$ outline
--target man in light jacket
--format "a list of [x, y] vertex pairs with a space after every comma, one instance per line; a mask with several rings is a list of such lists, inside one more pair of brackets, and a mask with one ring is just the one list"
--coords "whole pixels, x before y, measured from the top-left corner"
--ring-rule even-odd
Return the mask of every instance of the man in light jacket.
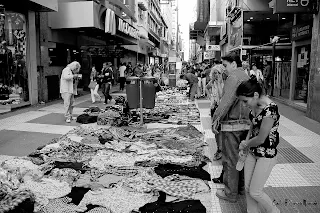
[[236, 202], [238, 199], [238, 194], [244, 194], [244, 175], [243, 171], [240, 172], [236, 170], [236, 166], [238, 159], [239, 146], [240, 142], [246, 138], [248, 130], [242, 129], [237, 129], [235, 122], [243, 119], [249, 121], [249, 108], [244, 107], [236, 95], [236, 91], [241, 82], [248, 80], [249, 76], [245, 73], [239, 56], [231, 53], [229, 55], [222, 57], [223, 63], [226, 69], [228, 76], [224, 84], [222, 97], [217, 109], [216, 109], [212, 118], [212, 129], [215, 134], [219, 133], [220, 122], [233, 127], [227, 131], [222, 124], [221, 128], [225, 131], [221, 131], [222, 143], [222, 153], [223, 175], [220, 179], [226, 187], [222, 190], [217, 190], [216, 194], [218, 198], [232, 202]]
[[81, 66], [78, 62], [75, 61], [67, 65], [67, 67], [63, 69], [60, 81], [60, 89], [61, 97], [62, 97], [64, 101], [65, 115], [67, 124], [68, 123], [70, 123], [72, 119], [72, 116], [74, 104], [74, 95], [77, 95], [77, 88], [78, 80], [82, 77], [80, 76], [82, 75], [78, 74]]

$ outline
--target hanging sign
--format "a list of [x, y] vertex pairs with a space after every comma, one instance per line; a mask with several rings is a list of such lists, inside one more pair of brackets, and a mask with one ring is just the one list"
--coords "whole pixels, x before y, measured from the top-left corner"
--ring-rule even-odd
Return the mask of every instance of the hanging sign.
[[316, 11], [315, 12], [317, 2], [316, 1], [318, 0], [273, 0], [273, 12], [276, 13], [315, 13]]
[[312, 36], [312, 24], [306, 24], [308, 25], [293, 26], [292, 31], [292, 40], [299, 40], [309, 38], [313, 37]]

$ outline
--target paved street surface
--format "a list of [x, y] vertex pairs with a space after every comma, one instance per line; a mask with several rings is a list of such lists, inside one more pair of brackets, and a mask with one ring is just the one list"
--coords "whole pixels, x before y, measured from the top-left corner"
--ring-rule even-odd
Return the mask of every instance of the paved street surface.
[[[295, 212], [308, 213], [320, 213], [320, 124], [305, 117], [302, 113], [284, 105], [280, 104], [279, 105], [281, 115], [280, 124], [281, 141], [279, 146], [278, 163], [274, 168], [265, 186], [265, 190], [283, 213], [291, 213]], [[66, 133], [79, 124], [74, 121], [69, 124], [65, 123], [63, 112], [63, 108], [62, 101], [57, 101], [52, 104], [39, 107], [31, 107], [0, 116], [0, 155], [19, 156], [24, 156], [30, 153], [40, 146], [45, 144], [52, 139]], [[223, 185], [211, 183], [212, 190], [211, 197], [206, 198], [211, 206], [209, 212], [238, 213], [245, 213], [245, 198], [244, 196], [235, 204], [219, 200], [215, 195], [216, 190], [223, 187]], [[196, 102], [201, 114], [201, 126], [196, 127], [204, 133], [206, 141], [210, 143], [209, 152], [214, 153], [216, 149], [213, 135], [210, 129], [209, 102], [205, 100], [200, 100]], [[85, 108], [92, 106], [89, 94], [76, 99], [75, 116], [81, 114]], [[213, 177], [218, 177], [222, 168], [219, 161], [210, 164], [208, 169]], [[93, 104], [102, 107], [103, 103]], [[113, 93], [113, 95], [119, 95], [119, 93]]]

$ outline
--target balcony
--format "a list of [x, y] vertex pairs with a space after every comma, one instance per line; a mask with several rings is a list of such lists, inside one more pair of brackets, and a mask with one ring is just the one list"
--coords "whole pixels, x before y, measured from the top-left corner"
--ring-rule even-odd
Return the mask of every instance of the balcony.
[[147, 11], [148, 9], [148, 2], [145, 0], [138, 0], [138, 7], [143, 11]]

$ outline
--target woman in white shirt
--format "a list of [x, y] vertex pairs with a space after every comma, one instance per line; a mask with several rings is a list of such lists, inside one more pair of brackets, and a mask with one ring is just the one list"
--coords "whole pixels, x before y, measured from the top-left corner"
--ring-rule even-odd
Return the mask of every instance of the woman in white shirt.
[[260, 84], [264, 81], [264, 78], [261, 70], [257, 69], [257, 68], [256, 64], [252, 64], [252, 70], [250, 72], [250, 76], [253, 75], [255, 75], [257, 80]]

